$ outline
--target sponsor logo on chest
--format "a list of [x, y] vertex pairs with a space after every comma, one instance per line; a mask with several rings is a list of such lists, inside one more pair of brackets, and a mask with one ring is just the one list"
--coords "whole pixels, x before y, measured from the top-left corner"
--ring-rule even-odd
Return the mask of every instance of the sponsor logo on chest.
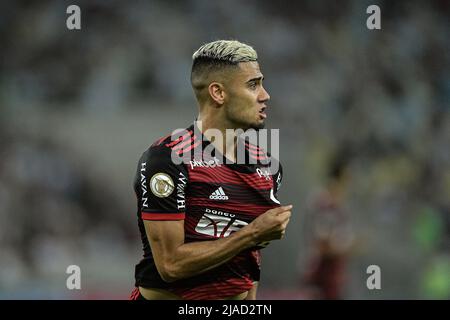
[[269, 171], [265, 169], [257, 168], [256, 171], [258, 174], [260, 178], [264, 178], [268, 181], [271, 180], [271, 176], [270, 171]]
[[206, 235], [218, 238], [228, 237], [231, 233], [239, 230], [248, 224], [247, 222], [240, 220], [236, 219], [234, 214], [229, 213], [217, 210], [212, 210], [207, 208], [205, 212], [198, 222], [196, 226], [195, 231], [200, 234]]
[[229, 198], [225, 193], [222, 187], [220, 187], [214, 191], [209, 197], [210, 199], [215, 200], [228, 200]]
[[220, 160], [215, 157], [213, 158], [215, 159], [207, 160], [196, 160], [194, 159], [190, 161], [191, 170], [197, 167], [208, 168], [222, 167], [221, 166]]

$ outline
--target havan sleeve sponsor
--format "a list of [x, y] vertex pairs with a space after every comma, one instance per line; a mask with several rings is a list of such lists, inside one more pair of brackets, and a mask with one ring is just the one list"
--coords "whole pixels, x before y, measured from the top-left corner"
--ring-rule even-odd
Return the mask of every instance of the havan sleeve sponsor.
[[143, 220], [183, 220], [185, 217], [186, 202], [185, 195], [185, 189], [188, 182], [188, 174], [184, 164], [173, 164], [170, 154], [170, 149], [160, 146], [155, 146], [148, 149], [142, 156], [138, 164], [135, 181], [135, 191], [137, 196], [139, 213]]

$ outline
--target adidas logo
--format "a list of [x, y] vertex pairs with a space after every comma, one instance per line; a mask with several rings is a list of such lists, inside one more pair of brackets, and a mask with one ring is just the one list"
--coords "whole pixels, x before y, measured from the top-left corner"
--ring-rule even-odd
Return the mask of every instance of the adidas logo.
[[210, 199], [215, 200], [227, 200], [229, 199], [227, 195], [226, 196], [222, 188], [222, 187], [220, 187], [212, 193], [209, 197]]

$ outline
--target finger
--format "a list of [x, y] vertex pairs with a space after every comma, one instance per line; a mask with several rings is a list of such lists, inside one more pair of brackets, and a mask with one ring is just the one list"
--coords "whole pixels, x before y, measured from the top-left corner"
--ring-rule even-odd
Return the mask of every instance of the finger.
[[287, 205], [289, 206], [281, 206], [270, 210], [275, 214], [278, 214], [289, 210], [292, 209], [292, 205]]
[[282, 228], [285, 229], [286, 229], [289, 222], [289, 220], [288, 220], [282, 224]]
[[286, 211], [284, 212], [278, 214], [278, 215], [282, 220], [289, 219], [291, 215], [291, 211]]
[[291, 215], [291, 211], [284, 211], [282, 212], [276, 213], [275, 216], [278, 217], [278, 218], [283, 220], [290, 217]]

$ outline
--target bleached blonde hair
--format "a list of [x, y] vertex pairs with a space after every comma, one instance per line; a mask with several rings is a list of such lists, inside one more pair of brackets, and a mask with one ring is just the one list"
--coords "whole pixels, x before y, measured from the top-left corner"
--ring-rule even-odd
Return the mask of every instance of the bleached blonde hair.
[[192, 58], [195, 62], [195, 60], [204, 58], [205, 59], [217, 60], [227, 62], [231, 64], [236, 64], [242, 62], [257, 61], [257, 53], [252, 47], [248, 45], [235, 40], [218, 40], [213, 42], [207, 43], [203, 45], [193, 54]]
[[207, 88], [212, 81], [225, 81], [233, 74], [233, 70], [239, 69], [239, 63], [257, 61], [257, 53], [252, 47], [248, 45], [235, 40], [220, 40], [208, 43], [201, 46], [192, 56], [193, 62], [191, 73], [191, 83], [197, 99], [201, 106], [209, 94]]

